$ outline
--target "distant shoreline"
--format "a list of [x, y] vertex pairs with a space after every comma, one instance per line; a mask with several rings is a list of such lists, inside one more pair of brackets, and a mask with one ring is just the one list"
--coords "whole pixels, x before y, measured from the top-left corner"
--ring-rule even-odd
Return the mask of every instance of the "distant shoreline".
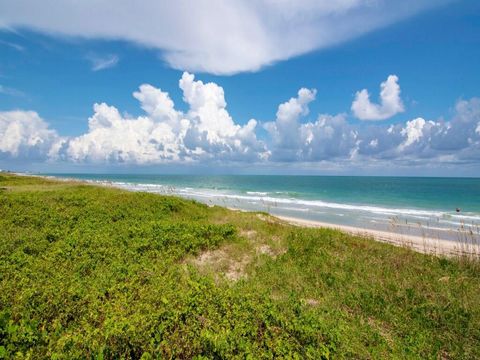
[[283, 216], [275, 216], [279, 219], [296, 226], [315, 228], [329, 228], [338, 230], [353, 235], [371, 238], [377, 241], [388, 243], [396, 246], [407, 247], [420, 253], [442, 255], [463, 255], [480, 256], [480, 244], [465, 244], [461, 242], [410, 235], [399, 234], [397, 233], [356, 227], [322, 222]]
[[[458, 255], [464, 255], [477, 257], [480, 256], [480, 243], [467, 243], [460, 241], [432, 238], [432, 237], [409, 235], [392, 232], [325, 222], [313, 220], [309, 220], [296, 217], [273, 214], [268, 213], [273, 217], [292, 225], [296, 226], [312, 228], [327, 228], [339, 230], [348, 234], [369, 238], [377, 241], [391, 244], [397, 246], [409, 248], [420, 253], [451, 256]], [[20, 176], [31, 176], [67, 182], [83, 183], [89, 185], [110, 187], [130, 191], [135, 191], [118, 185], [110, 181], [91, 181], [82, 179], [59, 177], [51, 175], [40, 175], [21, 173], [13, 173]], [[234, 211], [251, 211], [226, 206], [222, 206]], [[182, 196], [177, 194], [162, 194], [169, 196]]]

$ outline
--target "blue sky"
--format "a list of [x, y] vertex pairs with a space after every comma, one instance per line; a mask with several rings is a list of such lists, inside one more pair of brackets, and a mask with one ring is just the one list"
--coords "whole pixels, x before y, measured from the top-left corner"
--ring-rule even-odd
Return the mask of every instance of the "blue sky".
[[[267, 24], [265, 9], [224, 9], [226, 16], [252, 15], [252, 26], [269, 29], [255, 34], [220, 23], [200, 38], [194, 32], [215, 14], [192, 10], [192, 18], [178, 20], [181, 35], [176, 40], [193, 43], [181, 49], [161, 39], [166, 29], [148, 27], [140, 34], [119, 31], [112, 23], [108, 32], [99, 25], [97, 32], [63, 23], [49, 25], [49, 14], [37, 13], [32, 2], [21, 0], [16, 8], [4, 0], [0, 2], [0, 78], [0, 168], [43, 171], [123, 171], [202, 172], [213, 167], [219, 172], [288, 173], [435, 175], [450, 175], [453, 168], [459, 175], [480, 176], [480, 129], [480, 112], [476, 98], [480, 96], [480, 8], [478, 1], [420, 1], [411, 6], [414, 10], [397, 9], [392, 1], [383, 0], [375, 11], [366, 8], [361, 0], [332, 2], [333, 9], [317, 8], [305, 0], [305, 8], [274, 8], [279, 14], [278, 24]], [[146, 113], [152, 122], [129, 140], [137, 145], [113, 146], [100, 136], [122, 138], [120, 131], [136, 132], [138, 122], [116, 128], [115, 135], [89, 125], [89, 118], [104, 114], [93, 110], [93, 104], [105, 103], [118, 109], [122, 121], [144, 116], [145, 112], [132, 94], [142, 84], [149, 84], [169, 94], [177, 115], [168, 121]], [[207, 82], [223, 89], [226, 109], [217, 98], [211, 99], [214, 109], [184, 103], [185, 91], [178, 87], [184, 71], [196, 76], [185, 85], [198, 88], [197, 81], [202, 81], [202, 91], [208, 92]], [[389, 75], [396, 75], [399, 92], [395, 110], [377, 108], [381, 83], [386, 82]], [[362, 115], [351, 109], [357, 93], [366, 88], [370, 96], [370, 109]], [[152, 140], [151, 135], [162, 121], [173, 128], [185, 117], [190, 125]], [[295, 99], [288, 107], [298, 107], [299, 113], [290, 112], [284, 120], [278, 118], [279, 105]], [[304, 105], [298, 92], [300, 88], [315, 89], [314, 100], [306, 96]], [[67, 2], [56, 11], [67, 19], [74, 7]], [[334, 23], [338, 21], [362, 24], [345, 28]], [[93, 16], [85, 21], [94, 29], [98, 21]], [[255, 119], [255, 129], [246, 129], [249, 119]], [[318, 16], [304, 21], [306, 11]], [[187, 52], [187, 57], [176, 58], [178, 51]], [[299, 14], [288, 19], [282, 11]], [[139, 18], [128, 18], [132, 27]], [[367, 140], [375, 151], [364, 148]], [[339, 136], [347, 142], [340, 145]], [[223, 35], [221, 26], [227, 27]]]

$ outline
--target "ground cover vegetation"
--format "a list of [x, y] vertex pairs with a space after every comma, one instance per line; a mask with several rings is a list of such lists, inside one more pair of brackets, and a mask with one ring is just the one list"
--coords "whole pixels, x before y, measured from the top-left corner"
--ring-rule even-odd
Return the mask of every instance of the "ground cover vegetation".
[[328, 229], [308, 229], [291, 226], [263, 213], [243, 213], [169, 196], [129, 192], [112, 188], [0, 173], [0, 358], [102, 359], [211, 358], [312, 358], [424, 358], [480, 358], [480, 267], [476, 260], [433, 256]]

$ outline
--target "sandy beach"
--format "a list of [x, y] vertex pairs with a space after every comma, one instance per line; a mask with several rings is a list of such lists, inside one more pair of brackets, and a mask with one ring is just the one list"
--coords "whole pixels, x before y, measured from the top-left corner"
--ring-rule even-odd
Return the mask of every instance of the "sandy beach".
[[409, 235], [398, 234], [391, 232], [368, 229], [308, 220], [283, 216], [277, 216], [275, 217], [292, 225], [298, 226], [318, 228], [330, 228], [339, 230], [353, 235], [367, 237], [382, 242], [389, 243], [396, 246], [407, 247], [421, 253], [451, 256], [460, 255], [473, 256], [477, 257], [480, 256], [480, 248], [479, 244], [467, 244], [460, 242]]

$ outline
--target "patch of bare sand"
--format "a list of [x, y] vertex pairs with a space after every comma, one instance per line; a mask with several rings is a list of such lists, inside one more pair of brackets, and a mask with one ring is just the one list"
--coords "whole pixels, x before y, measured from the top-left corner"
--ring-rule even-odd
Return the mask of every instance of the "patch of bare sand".
[[240, 236], [241, 236], [245, 237], [250, 240], [254, 239], [256, 237], [257, 233], [255, 230], [242, 230], [239, 232]]
[[200, 272], [213, 274], [217, 281], [223, 278], [233, 282], [237, 281], [243, 278], [247, 277], [247, 268], [252, 265], [258, 264], [262, 262], [261, 258], [265, 255], [274, 259], [280, 255], [285, 253], [286, 249], [282, 248], [280, 242], [280, 238], [275, 236], [266, 238], [259, 235], [257, 231], [250, 229], [244, 229], [239, 231], [239, 235], [247, 240], [247, 243], [239, 244], [228, 244], [223, 246], [218, 249], [205, 251], [200, 254], [196, 257], [187, 259], [186, 263], [193, 264]]
[[392, 233], [385, 231], [381, 231], [334, 224], [282, 216], [278, 216], [277, 221], [283, 221], [292, 225], [303, 227], [324, 228], [330, 228], [339, 230], [352, 235], [371, 238], [377, 241], [389, 243], [398, 246], [406, 247], [418, 252], [429, 254], [451, 256], [469, 256], [478, 257], [480, 254], [480, 248], [478, 245], [474, 246], [464, 246], [460, 243], [453, 241], [415, 236]]
[[216, 280], [220, 280], [221, 276], [231, 281], [237, 281], [246, 276], [246, 268], [251, 262], [251, 257], [247, 254], [240, 256], [236, 256], [231, 246], [226, 246], [219, 249], [206, 251], [200, 254], [196, 257], [192, 259], [188, 259], [187, 262], [195, 266], [200, 272], [213, 274]]
[[314, 307], [319, 305], [319, 301], [315, 299], [311, 298], [306, 298], [308, 299], [304, 299], [305, 303], [310, 306]]

